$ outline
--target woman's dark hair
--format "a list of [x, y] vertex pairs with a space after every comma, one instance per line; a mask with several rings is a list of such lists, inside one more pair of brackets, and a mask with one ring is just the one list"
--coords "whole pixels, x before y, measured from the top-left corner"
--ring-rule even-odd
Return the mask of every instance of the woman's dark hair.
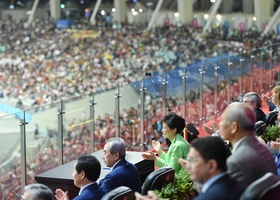
[[182, 133], [185, 127], [185, 120], [181, 117], [173, 112], [170, 112], [165, 115], [161, 121], [163, 124], [163, 122], [166, 123], [167, 126], [171, 129], [172, 129], [176, 128], [177, 133], [183, 134]]

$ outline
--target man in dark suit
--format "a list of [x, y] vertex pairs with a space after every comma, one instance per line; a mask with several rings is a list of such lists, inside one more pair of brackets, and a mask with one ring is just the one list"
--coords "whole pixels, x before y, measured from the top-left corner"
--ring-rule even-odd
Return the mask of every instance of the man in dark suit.
[[[104, 196], [105, 192], [100, 188], [96, 182], [100, 175], [101, 169], [101, 165], [97, 158], [91, 155], [85, 155], [79, 157], [74, 165], [72, 177], [73, 175], [74, 185], [80, 188], [79, 195], [72, 200], [99, 200]], [[67, 192], [68, 191], [64, 192], [60, 189], [56, 189], [55, 194], [56, 199], [59, 200], [69, 200], [69, 198]]]
[[192, 143], [190, 151], [188, 155], [187, 160], [181, 159], [179, 161], [185, 168], [190, 174], [191, 180], [202, 184], [201, 193], [194, 200], [202, 200], [206, 199], [211, 200], [223, 200], [225, 199], [230, 200], [234, 200], [239, 199], [244, 189], [238, 182], [237, 180], [233, 178], [227, 173], [226, 174], [227, 168], [226, 163], [228, 152], [224, 142], [220, 137], [205, 137], [194, 140]]
[[[200, 194], [193, 199], [196, 200], [226, 200], [234, 200], [239, 199], [244, 189], [238, 182], [237, 180], [233, 178], [227, 173], [226, 174], [227, 169], [226, 162], [228, 154], [227, 149], [223, 140], [219, 137], [203, 137], [193, 141], [188, 155], [187, 160], [179, 159], [180, 163], [190, 175], [191, 180], [199, 183], [203, 186]], [[160, 200], [155, 194], [150, 191], [147, 196], [143, 196], [138, 193], [135, 194], [137, 200], [149, 200], [147, 199]]]
[[254, 129], [254, 125], [256, 121], [256, 116], [253, 109], [249, 104], [245, 103], [234, 102], [227, 107], [223, 113], [221, 117], [219, 132], [222, 138], [229, 141], [233, 145], [232, 154], [227, 161], [227, 165], [229, 174], [236, 178], [245, 188], [251, 183], [261, 177], [268, 172], [276, 173], [276, 165], [272, 156], [269, 150], [266, 146], [259, 142], [257, 138], [253, 134]]
[[125, 143], [123, 139], [118, 137], [114, 137], [109, 139], [106, 143], [103, 149], [104, 150], [104, 154], [102, 157], [107, 167], [111, 168], [111, 172], [106, 175], [104, 179], [99, 181], [99, 185], [106, 193], [120, 186], [126, 186], [130, 188], [134, 191], [141, 192], [141, 183], [138, 168], [137, 170], [136, 166], [129, 162], [125, 159], [126, 155], [126, 148]]
[[261, 99], [259, 95], [255, 92], [250, 92], [246, 93], [243, 97], [243, 101], [244, 103], [248, 103], [253, 109], [255, 113], [256, 117], [256, 121], [265, 121], [265, 117], [266, 117], [265, 113], [260, 109], [261, 105]]

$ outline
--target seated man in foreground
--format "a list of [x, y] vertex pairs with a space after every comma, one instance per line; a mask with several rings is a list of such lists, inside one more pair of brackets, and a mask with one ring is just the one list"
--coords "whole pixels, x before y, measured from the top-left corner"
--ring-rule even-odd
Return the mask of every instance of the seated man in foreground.
[[[226, 200], [234, 200], [239, 199], [244, 189], [238, 182], [238, 181], [230, 176], [227, 172], [226, 160], [228, 155], [226, 147], [223, 140], [219, 137], [205, 137], [194, 140], [191, 145], [187, 160], [179, 159], [180, 164], [184, 167], [186, 171], [190, 173], [191, 180], [202, 184], [202, 193], [195, 197], [194, 200]], [[135, 193], [137, 200], [146, 200], [151, 199], [158, 200], [159, 198], [153, 192], [149, 191], [147, 196], [143, 196], [138, 193]]]
[[135, 165], [129, 162], [125, 159], [126, 155], [126, 148], [125, 143], [123, 139], [118, 137], [114, 137], [109, 139], [106, 143], [103, 149], [105, 154], [101, 157], [104, 161], [106, 166], [111, 168], [111, 172], [107, 174], [103, 180], [100, 180], [99, 185], [106, 193], [120, 186], [126, 186], [130, 188], [134, 191], [141, 192], [141, 183], [140, 179], [139, 172]]
[[[101, 165], [97, 158], [91, 155], [83, 155], [85, 156], [80, 156], [75, 163], [73, 168], [73, 172], [72, 174], [74, 182], [74, 185], [80, 188], [79, 195], [72, 200], [97, 200], [101, 199], [104, 195], [105, 194], [103, 190], [99, 188], [99, 187], [96, 182], [100, 175], [101, 169]], [[60, 189], [56, 189], [55, 194], [56, 199], [59, 200], [69, 200], [68, 194], [67, 191], [65, 192]]]
[[244, 103], [234, 102], [227, 107], [223, 113], [221, 118], [219, 132], [222, 138], [229, 141], [233, 145], [232, 154], [227, 160], [228, 173], [233, 177], [237, 179], [243, 187], [246, 187], [254, 181], [266, 174], [267, 172], [271, 172], [276, 174], [276, 165], [274, 160], [268, 148], [258, 141], [254, 134], [254, 125], [256, 121], [256, 117], [255, 113], [253, 109], [248, 103]]

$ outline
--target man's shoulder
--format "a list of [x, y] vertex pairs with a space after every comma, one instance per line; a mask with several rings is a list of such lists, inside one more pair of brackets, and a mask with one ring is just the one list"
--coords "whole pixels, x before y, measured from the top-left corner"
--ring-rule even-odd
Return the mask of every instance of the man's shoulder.
[[120, 173], [129, 172], [127, 171], [131, 172], [135, 172], [134, 171], [138, 173], [138, 171], [137, 167], [133, 164], [129, 162], [124, 159], [125, 160], [122, 160], [118, 163], [117, 164], [112, 171], [105, 176], [111, 176], [109, 175], [113, 176]]
[[134, 164], [127, 161], [127, 160], [124, 159], [120, 161], [112, 171], [116, 170], [120, 170], [125, 168], [126, 169], [137, 169], [135, 165]]
[[85, 188], [81, 194], [73, 199], [74, 200], [94, 200], [101, 199], [105, 194], [105, 192], [99, 187], [93, 186], [95, 187], [91, 186], [88, 186], [90, 187]]
[[[226, 174], [215, 181], [204, 194], [205, 196], [205, 197], [209, 196], [213, 197], [209, 199], [225, 199], [225, 197], [226, 197], [230, 199], [238, 199], [241, 195], [244, 189], [238, 182], [238, 181], [230, 176], [231, 175]], [[229, 198], [228, 195], [234, 197], [231, 197]]]

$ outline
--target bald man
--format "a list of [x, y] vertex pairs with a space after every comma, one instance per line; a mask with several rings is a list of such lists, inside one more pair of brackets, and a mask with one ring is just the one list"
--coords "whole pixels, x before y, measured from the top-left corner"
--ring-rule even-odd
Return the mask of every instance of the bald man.
[[219, 132], [222, 138], [230, 141], [233, 146], [232, 155], [228, 158], [227, 162], [228, 172], [231, 176], [235, 178], [245, 187], [268, 172], [276, 173], [276, 165], [272, 156], [267, 147], [260, 143], [253, 133], [254, 131], [254, 125], [256, 121], [256, 117], [255, 113], [253, 109], [250, 105], [246, 103], [234, 102], [227, 107], [223, 113], [221, 117]]

